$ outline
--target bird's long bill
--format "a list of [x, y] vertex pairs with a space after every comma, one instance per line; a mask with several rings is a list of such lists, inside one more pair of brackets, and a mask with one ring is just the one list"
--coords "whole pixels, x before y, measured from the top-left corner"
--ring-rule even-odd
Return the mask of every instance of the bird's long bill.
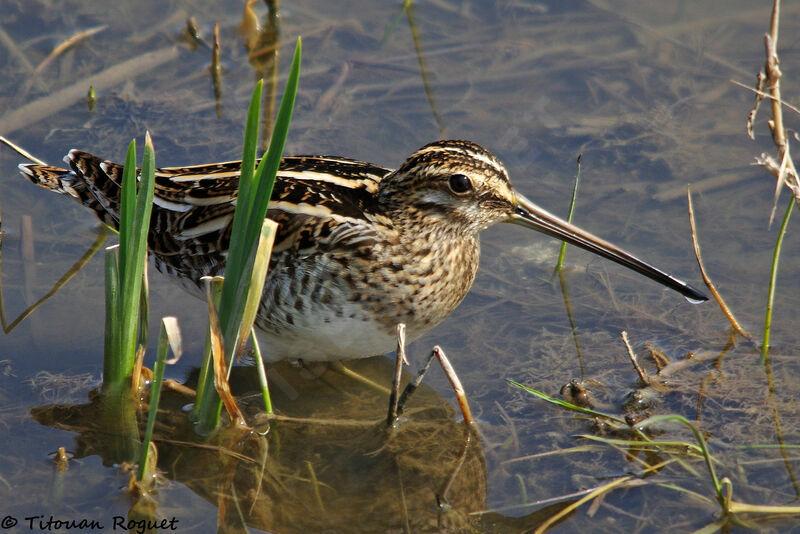
[[686, 283], [646, 263], [620, 248], [573, 225], [542, 209], [521, 195], [516, 192], [516, 209], [514, 214], [509, 218], [508, 222], [534, 229], [548, 235], [562, 240], [609, 259], [652, 279], [682, 294], [692, 301], [705, 301], [709, 298], [698, 290]]

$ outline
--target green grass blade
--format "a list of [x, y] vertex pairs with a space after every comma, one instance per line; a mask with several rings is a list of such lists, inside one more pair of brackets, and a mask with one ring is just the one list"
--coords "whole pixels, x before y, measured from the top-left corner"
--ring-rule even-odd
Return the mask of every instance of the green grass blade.
[[529, 387], [510, 379], [506, 379], [508, 383], [546, 401], [566, 409], [595, 417], [601, 417], [613, 421], [622, 425], [628, 425], [623, 419], [612, 415], [576, 405], [560, 399], [550, 396], [538, 390]]
[[780, 227], [773, 254], [768, 289], [768, 294], [763, 331], [760, 363], [764, 365], [768, 356], [774, 300], [777, 279], [777, 275], [780, 256], [783, 241], [790, 218], [796, 203], [794, 199], [791, 199], [788, 206]]
[[137, 354], [140, 350], [143, 353], [146, 349], [148, 341], [149, 313], [149, 287], [147, 263], [145, 258], [140, 291], [139, 308], [139, 315], [137, 325], [136, 348]]
[[[243, 224], [237, 229], [237, 214], [234, 215], [234, 225], [232, 231], [231, 247], [238, 236], [243, 236], [241, 247], [237, 247], [237, 255], [230, 250], [226, 265], [226, 279], [240, 280], [245, 283], [224, 284], [220, 313], [221, 326], [224, 338], [226, 357], [232, 355], [234, 348], [239, 345], [237, 335], [240, 330], [244, 303], [247, 297], [256, 247], [261, 230], [261, 223], [265, 218], [277, 171], [279, 167], [290, 125], [299, 78], [301, 58], [301, 40], [298, 39], [289, 76], [276, 120], [268, 151], [259, 163], [249, 191], [244, 192], [240, 190], [240, 196], [246, 194], [251, 204], [245, 203], [247, 219], [239, 219]], [[246, 139], [246, 145], [257, 142], [257, 135]], [[249, 125], [253, 117], [247, 117]], [[254, 113], [256, 121], [259, 113]], [[237, 213], [239, 208], [237, 201]]]
[[714, 460], [710, 453], [706, 442], [701, 432], [689, 421], [685, 417], [674, 414], [652, 416], [645, 420], [640, 422], [634, 426], [638, 429], [643, 429], [649, 426], [666, 422], [677, 422], [682, 424], [690, 429], [694, 435], [703, 456], [717, 496], [719, 503], [725, 508], [726, 499], [723, 487], [717, 476], [714, 466]]
[[[267, 200], [271, 197], [274, 184], [274, 178], [278, 170], [285, 146], [292, 117], [299, 80], [302, 50], [302, 41], [298, 38], [289, 75], [273, 130], [268, 151], [260, 163], [256, 172], [259, 177], [263, 174], [265, 178], [259, 180], [256, 195], [256, 199]], [[262, 221], [267, 211], [267, 201], [258, 204], [258, 210], [252, 215]], [[255, 240], [260, 232], [260, 227], [251, 227], [251, 239]]]
[[274, 413], [272, 405], [268, 382], [262, 355], [256, 334], [255, 329], [251, 327], [251, 334], [256, 366], [258, 373], [259, 381], [262, 392], [262, 396], [264, 403], [266, 414], [272, 414]]
[[[579, 154], [576, 165], [577, 165], [576, 175], [567, 217], [567, 222], [572, 222], [577, 196], [577, 194], [581, 172], [581, 164], [582, 154]], [[565, 257], [567, 242], [562, 242], [560, 248], [557, 264], [554, 270], [558, 271], [562, 269]]]
[[269, 219], [263, 219], [262, 227], [255, 258], [253, 263], [251, 280], [247, 297], [245, 302], [243, 315], [237, 336], [240, 341], [233, 354], [239, 354], [244, 347], [248, 334], [252, 327], [260, 305], [263, 289], [267, 274], [274, 241], [278, 227], [277, 223]]
[[119, 342], [118, 316], [119, 306], [119, 276], [117, 254], [118, 246], [106, 247], [105, 256], [105, 326], [104, 349], [103, 383], [108, 384], [122, 381], [115, 376], [119, 373], [118, 366], [119, 360], [118, 356]]
[[141, 481], [148, 471], [148, 457], [162, 389], [164, 372], [168, 352], [171, 346], [176, 359], [180, 357], [181, 346], [180, 331], [175, 317], [163, 317], [162, 322], [157, 352], [157, 357], [153, 371], [153, 377], [151, 385], [148, 418], [140, 455], [137, 477]]
[[123, 169], [123, 174], [120, 201], [120, 216], [119, 227], [120, 241], [119, 262], [120, 266], [127, 265], [129, 255], [131, 254], [130, 245], [130, 241], [133, 230], [133, 219], [136, 194], [136, 143], [134, 138], [129, 145]]
[[598, 436], [587, 434], [579, 434], [577, 437], [600, 442], [612, 445], [616, 445], [633, 448], [638, 448], [657, 451], [663, 448], [668, 448], [687, 449], [699, 455], [703, 453], [700, 446], [692, 443], [680, 441], [669, 441], [665, 440], [659, 441], [654, 440], [648, 441], [643, 441], [628, 439], [611, 438], [603, 436]]
[[241, 258], [245, 253], [247, 243], [244, 239], [232, 237], [241, 236], [250, 219], [253, 199], [252, 189], [255, 172], [257, 154], [259, 119], [263, 84], [263, 80], [259, 80], [254, 88], [248, 110], [243, 146], [241, 170], [237, 200], [237, 205], [232, 226], [232, 236], [229, 246], [228, 259], [226, 266], [226, 277], [232, 277], [238, 279], [244, 266], [243, 262], [231, 261], [231, 258]]

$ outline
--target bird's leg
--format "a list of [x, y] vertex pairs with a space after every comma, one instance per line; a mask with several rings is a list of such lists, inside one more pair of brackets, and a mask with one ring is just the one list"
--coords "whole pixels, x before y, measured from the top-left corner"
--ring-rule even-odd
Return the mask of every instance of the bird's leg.
[[398, 323], [397, 328], [397, 346], [395, 362], [395, 370], [389, 403], [389, 410], [387, 418], [387, 426], [394, 426], [400, 412], [400, 399], [399, 390], [403, 363], [407, 364], [405, 345], [405, 339], [406, 327], [404, 323]]
[[474, 421], [463, 387], [454, 369], [450, 363], [443, 350], [437, 345], [433, 349], [425, 364], [416, 377], [408, 384], [400, 397], [398, 402], [397, 415], [401, 415], [403, 407], [413, 392], [418, 388], [434, 359], [438, 360], [450, 383], [454, 391], [466, 425], [471, 425]]
[[447, 358], [443, 350], [438, 345], [433, 348], [432, 354], [436, 356], [452, 387], [457, 398], [465, 424], [470, 425], [474, 422], [465, 392], [461, 383], [454, 369]]
[[[426, 362], [415, 378], [410, 382], [407, 385], [400, 396], [397, 405], [397, 416], [401, 415], [405, 404], [413, 393], [414, 393], [421, 383], [425, 375], [429, 369], [435, 355], [431, 353]], [[390, 424], [394, 424], [393, 420]]]

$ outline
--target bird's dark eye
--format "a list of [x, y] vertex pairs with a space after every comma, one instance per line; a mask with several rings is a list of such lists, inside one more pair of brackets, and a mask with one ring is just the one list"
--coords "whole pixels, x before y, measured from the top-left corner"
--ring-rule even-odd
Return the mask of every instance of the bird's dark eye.
[[471, 181], [468, 177], [462, 174], [453, 174], [449, 179], [449, 186], [452, 191], [457, 194], [463, 194], [468, 192], [472, 190], [473, 188]]

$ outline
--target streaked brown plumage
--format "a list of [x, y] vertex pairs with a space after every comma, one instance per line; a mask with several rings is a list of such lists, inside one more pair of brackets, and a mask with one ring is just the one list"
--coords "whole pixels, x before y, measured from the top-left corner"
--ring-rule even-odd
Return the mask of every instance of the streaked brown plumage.
[[[506, 169], [490, 152], [469, 141], [438, 141], [417, 150], [395, 171], [351, 159], [323, 156], [286, 157], [282, 162], [267, 215], [280, 224], [257, 322], [266, 335], [267, 359], [328, 360], [367, 357], [392, 350], [396, 323], [406, 322], [410, 339], [418, 337], [446, 318], [469, 292], [479, 265], [479, 231], [499, 222], [514, 222], [565, 240], [616, 261], [697, 300], [706, 299], [699, 291], [540, 209], [512, 189]], [[156, 172], [155, 202], [149, 244], [157, 269], [180, 278], [188, 287], [198, 289], [200, 276], [223, 274], [238, 184], [239, 161], [200, 166], [164, 168]], [[70, 169], [29, 164], [19, 166], [25, 175], [36, 184], [74, 197], [112, 227], [117, 225], [122, 166], [73, 149], [65, 159]]]

